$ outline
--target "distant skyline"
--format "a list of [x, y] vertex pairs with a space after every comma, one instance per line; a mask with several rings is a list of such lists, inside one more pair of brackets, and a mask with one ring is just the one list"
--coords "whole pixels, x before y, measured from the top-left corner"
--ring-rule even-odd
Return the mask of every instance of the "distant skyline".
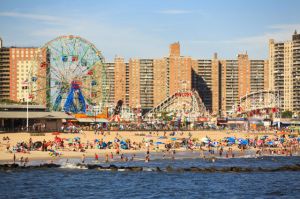
[[248, 52], [250, 59], [268, 59], [268, 41], [272, 38], [278, 41], [290, 40], [295, 30], [300, 31], [300, 1], [288, 0], [253, 0], [249, 1], [235, 0], [206, 0], [153, 0], [149, 1], [143, 0], [112, 0], [108, 1], [100, 0], [42, 0], [0, 0], [0, 36], [3, 40], [4, 46], [34, 46], [39, 47], [58, 36], [71, 34], [80, 36], [91, 42], [100, 50], [107, 61], [112, 61], [116, 55], [123, 57], [127, 60], [131, 58], [160, 58], [169, 55], [169, 44], [179, 41], [181, 45], [181, 54], [195, 58], [212, 58], [215, 51], [221, 59], [236, 59], [236, 54]]

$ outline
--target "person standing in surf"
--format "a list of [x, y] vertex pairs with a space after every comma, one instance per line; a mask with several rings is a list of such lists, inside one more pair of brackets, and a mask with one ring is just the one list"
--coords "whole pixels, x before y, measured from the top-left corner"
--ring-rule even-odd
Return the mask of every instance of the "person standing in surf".
[[95, 153], [95, 161], [98, 161], [99, 157], [97, 153]]
[[82, 164], [86, 163], [85, 162], [85, 154], [83, 154], [82, 157]]

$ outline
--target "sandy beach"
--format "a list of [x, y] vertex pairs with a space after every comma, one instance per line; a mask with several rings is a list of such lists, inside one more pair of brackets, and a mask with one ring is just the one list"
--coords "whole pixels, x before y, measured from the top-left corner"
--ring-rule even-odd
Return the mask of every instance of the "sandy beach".
[[[128, 132], [124, 131], [111, 131], [109, 132], [105, 131], [103, 135], [99, 134], [95, 135], [94, 131], [86, 131], [81, 134], [60, 133], [59, 135], [54, 135], [51, 133], [46, 133], [43, 135], [36, 136], [29, 133], [5, 133], [0, 135], [1, 142], [0, 147], [0, 162], [12, 162], [15, 154], [6, 150], [7, 144], [11, 147], [23, 141], [28, 143], [31, 137], [33, 143], [37, 141], [53, 141], [56, 136], [66, 140], [69, 139], [73, 139], [76, 137], [80, 138], [81, 143], [93, 143], [95, 139], [102, 140], [106, 142], [112, 141], [116, 138], [122, 140], [126, 140], [130, 139], [130, 142], [143, 143], [140, 149], [136, 150], [130, 149], [125, 150], [120, 148], [120, 154], [143, 153], [147, 151], [146, 143], [142, 141], [149, 140], [156, 142], [171, 143], [173, 139], [179, 140], [182, 138], [188, 138], [191, 136], [191, 140], [200, 140], [204, 137], [208, 136], [213, 141], [219, 141], [225, 137], [248, 138], [253, 138], [257, 136], [266, 135], [273, 136], [274, 132], [249, 133], [245, 132], [219, 131], [177, 131], [175, 135], [169, 135], [173, 132], [168, 131], [168, 132], [161, 131], [157, 132], [143, 131], [142, 132], [132, 131]], [[20, 152], [16, 153], [15, 152], [17, 161], [21, 157], [28, 157], [30, 161], [35, 160], [54, 160], [60, 158], [81, 158], [84, 153], [86, 157], [94, 157], [96, 152], [101, 157], [111, 153], [115, 154], [116, 149], [105, 149], [87, 148], [84, 152], [74, 151], [68, 147], [57, 150], [62, 153], [60, 156], [50, 156], [50, 153], [46, 151], [42, 151], [38, 150], [25, 153]], [[153, 145], [148, 146], [151, 153], [155, 152], [159, 152], [165, 149], [164, 145]], [[10, 141], [3, 141], [1, 137], [10, 137]], [[183, 151], [187, 149], [179, 148], [175, 151]], [[238, 150], [237, 147], [233, 147], [234, 150]], [[161, 139], [163, 135], [165, 138]]]

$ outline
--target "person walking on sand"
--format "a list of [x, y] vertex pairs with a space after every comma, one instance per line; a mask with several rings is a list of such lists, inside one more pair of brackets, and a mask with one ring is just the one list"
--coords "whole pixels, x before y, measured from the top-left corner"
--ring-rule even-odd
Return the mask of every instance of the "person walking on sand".
[[6, 151], [9, 151], [10, 147], [10, 142], [8, 140], [6, 146]]

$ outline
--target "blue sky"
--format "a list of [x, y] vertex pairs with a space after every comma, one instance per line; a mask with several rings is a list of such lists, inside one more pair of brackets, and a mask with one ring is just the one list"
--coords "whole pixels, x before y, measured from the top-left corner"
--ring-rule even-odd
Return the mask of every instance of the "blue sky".
[[181, 54], [195, 58], [211, 58], [214, 52], [218, 53], [220, 58], [229, 59], [235, 59], [238, 53], [248, 52], [250, 59], [266, 59], [268, 54], [268, 40], [272, 38], [279, 40], [289, 40], [295, 29], [300, 30], [300, 1], [292, 0], [205, 0], [105, 0], [0, 0], [0, 36], [4, 41], [4, 46], [41, 46], [50, 40], [58, 36], [71, 34], [80, 36], [94, 43], [108, 61], [112, 61], [116, 55], [123, 57], [127, 60], [131, 58], [158, 58], [167, 56], [169, 52], [168, 47], [170, 43], [179, 41], [181, 45]]

